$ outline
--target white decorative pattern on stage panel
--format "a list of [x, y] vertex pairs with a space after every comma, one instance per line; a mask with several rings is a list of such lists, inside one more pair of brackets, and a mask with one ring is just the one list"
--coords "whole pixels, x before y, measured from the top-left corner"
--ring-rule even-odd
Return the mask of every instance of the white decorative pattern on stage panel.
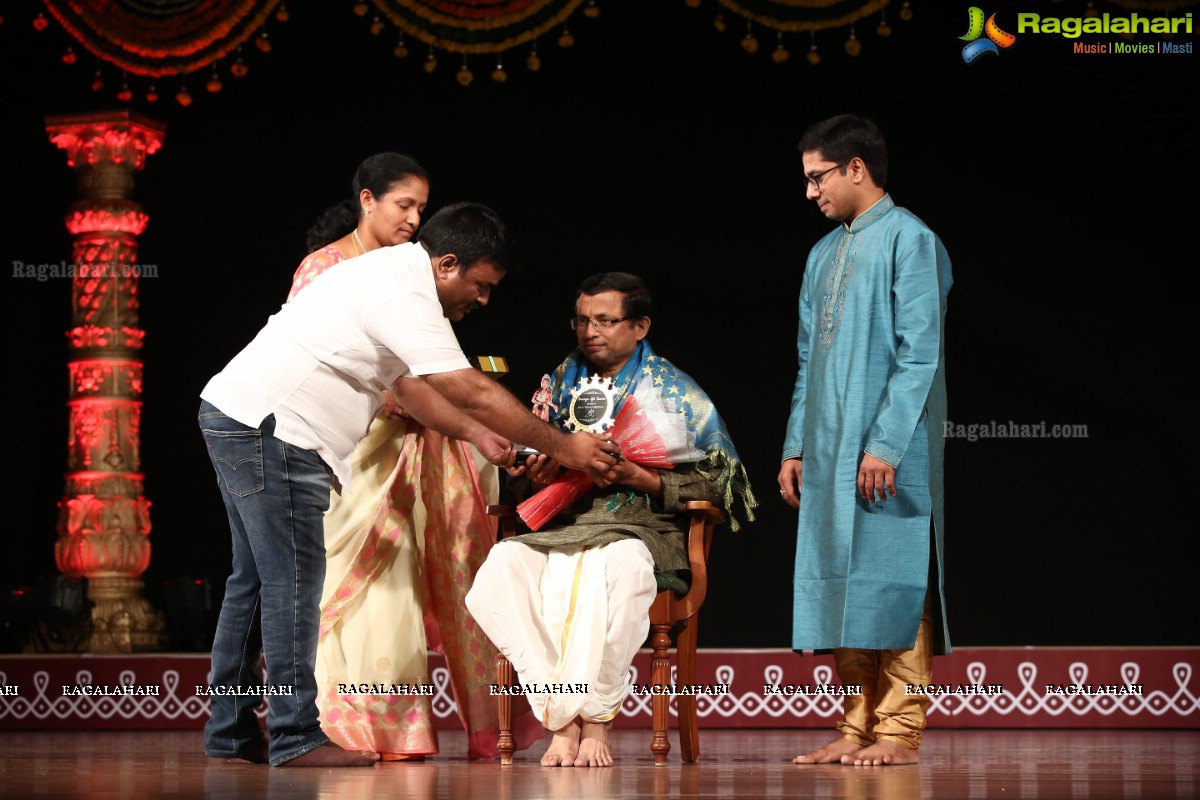
[[[1070, 727], [1194, 728], [1200, 725], [1200, 687], [1195, 668], [1200, 661], [1200, 648], [964, 648], [935, 662], [935, 684], [921, 688], [931, 695], [929, 727], [989, 728]], [[0, 656], [0, 729], [75, 728], [198, 728], [208, 717], [209, 701], [202, 693], [208, 682], [209, 658], [202, 654], [131, 656]], [[709, 728], [760, 728], [827, 727], [841, 714], [841, 691], [829, 655], [801, 655], [781, 650], [701, 650], [698, 654], [699, 683], [691, 687], [673, 686], [671, 691], [694, 693], [703, 726]], [[641, 652], [633, 663], [633, 686], [616, 724], [621, 727], [650, 727], [652, 691], [642, 683], [649, 676], [649, 652]], [[448, 671], [439, 655], [431, 654], [432, 707], [441, 729], [459, 728]]]

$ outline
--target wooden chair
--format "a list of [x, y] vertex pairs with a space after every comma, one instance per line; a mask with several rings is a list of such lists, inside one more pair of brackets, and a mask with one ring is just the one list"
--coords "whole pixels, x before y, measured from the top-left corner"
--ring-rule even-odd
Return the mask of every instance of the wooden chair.
[[[724, 521], [723, 512], [706, 501], [691, 501], [685, 505], [691, 516], [687, 545], [692, 580], [689, 591], [681, 596], [660, 583], [658, 593], [650, 609], [650, 641], [652, 649], [651, 685], [670, 686], [670, 668], [671, 630], [677, 630], [677, 683], [696, 684], [697, 615], [707, 592], [707, 563], [714, 527]], [[679, 720], [679, 732], [682, 761], [691, 763], [698, 761], [700, 754], [695, 695], [680, 695], [676, 697]], [[654, 694], [652, 698], [653, 736], [650, 747], [657, 766], [665, 764], [671, 748], [667, 735], [670, 694]], [[515, 744], [512, 734], [512, 701], [510, 696], [500, 694], [498, 701], [500, 731], [498, 745], [502, 765], [511, 765]], [[499, 519], [498, 539], [516, 534], [516, 519], [513, 507], [492, 505], [486, 511]], [[498, 654], [496, 661], [497, 684], [510, 685], [514, 683], [512, 665], [503, 654]]]

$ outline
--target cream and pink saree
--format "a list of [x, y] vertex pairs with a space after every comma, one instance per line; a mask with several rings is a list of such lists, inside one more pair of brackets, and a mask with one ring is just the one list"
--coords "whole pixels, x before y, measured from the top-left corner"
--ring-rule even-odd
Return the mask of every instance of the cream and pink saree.
[[[496, 650], [465, 609], [463, 600], [495, 539], [495, 522], [484, 510], [498, 495], [498, 471], [467, 444], [444, 436], [409, 419], [393, 420], [379, 416], [353, 454], [353, 494], [333, 495], [325, 521], [327, 572], [323, 591], [316, 673], [322, 727], [334, 742], [348, 749], [369, 749], [390, 756], [417, 756], [438, 753], [434, 706], [452, 696], [468, 738], [468, 756], [474, 758], [495, 755], [498, 732], [496, 699], [490, 695]], [[312, 253], [298, 268], [290, 297], [343, 257], [332, 247]], [[433, 696], [408, 689], [431, 685], [428, 648], [444, 654], [449, 677]], [[513, 731], [519, 747], [527, 746], [544, 733], [526, 706]]]

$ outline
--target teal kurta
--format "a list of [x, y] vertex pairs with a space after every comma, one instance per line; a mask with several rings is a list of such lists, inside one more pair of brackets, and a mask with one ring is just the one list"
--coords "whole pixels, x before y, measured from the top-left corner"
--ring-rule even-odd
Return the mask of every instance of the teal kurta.
[[[936, 653], [949, 652], [941, 579], [943, 531], [943, 423], [946, 417], [944, 366], [944, 319], [951, 278], [950, 258], [940, 240], [923, 222], [885, 196], [848, 226], [843, 225], [817, 242], [808, 259], [799, 301], [798, 369], [783, 458], [802, 457], [803, 466], [794, 585], [793, 647], [798, 650], [834, 648], [909, 649], [914, 646], [930, 571], [930, 534], [935, 536], [937, 591], [933, 593]], [[864, 451], [896, 467], [896, 496], [867, 504], [858, 494], [857, 474]]]

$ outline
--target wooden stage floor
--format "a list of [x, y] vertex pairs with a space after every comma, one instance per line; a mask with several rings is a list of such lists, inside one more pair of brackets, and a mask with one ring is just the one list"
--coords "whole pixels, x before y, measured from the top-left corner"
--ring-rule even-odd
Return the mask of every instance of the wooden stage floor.
[[702, 731], [703, 762], [683, 767], [675, 757], [666, 767], [655, 768], [648, 750], [649, 732], [623, 729], [614, 733], [618, 765], [609, 769], [540, 768], [536, 760], [544, 746], [519, 754], [513, 768], [465, 760], [465, 735], [442, 733], [442, 753], [422, 763], [388, 763], [365, 769], [289, 769], [211, 760], [202, 755], [199, 732], [0, 732], [0, 796], [52, 798], [185, 797], [309, 799], [326, 798], [425, 800], [429, 798], [490, 798], [578, 800], [597, 798], [742, 798], [785, 797], [922, 799], [927, 798], [1194, 798], [1200, 795], [1200, 731], [1100, 730], [935, 730], [927, 734], [920, 765], [901, 767], [792, 766], [791, 755], [823, 744], [831, 735], [826, 731], [746, 730]]

